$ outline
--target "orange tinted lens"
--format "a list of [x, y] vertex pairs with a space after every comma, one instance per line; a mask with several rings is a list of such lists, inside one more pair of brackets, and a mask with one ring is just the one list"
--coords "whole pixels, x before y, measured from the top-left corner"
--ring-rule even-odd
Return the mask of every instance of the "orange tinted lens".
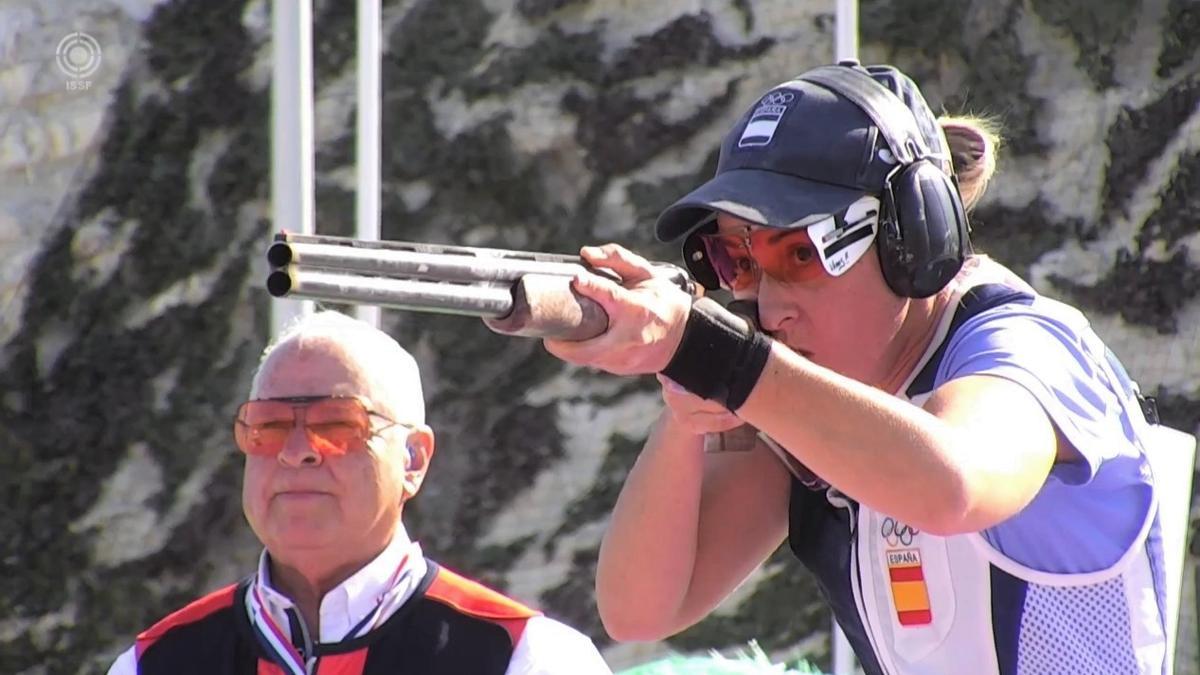
[[749, 235], [749, 249], [746, 244], [746, 238], [732, 235], [701, 235], [710, 262], [720, 281], [730, 291], [740, 291], [756, 287], [762, 270], [778, 281], [789, 283], [799, 283], [813, 281], [825, 275], [825, 271], [815, 247], [805, 229], [781, 230], [763, 228], [756, 230]]
[[349, 449], [366, 440], [370, 434], [370, 422], [368, 413], [361, 403], [354, 399], [330, 398], [315, 402], [306, 409], [306, 427], [310, 441], [315, 449], [322, 454], [343, 454]]
[[713, 269], [722, 285], [732, 291], [741, 291], [756, 286], [759, 274], [758, 266], [747, 247], [743, 238], [735, 236], [709, 235], [700, 236]]
[[826, 275], [815, 246], [804, 228], [784, 232], [765, 230], [755, 231], [751, 237], [751, 249], [755, 259], [765, 272], [777, 280], [788, 283], [799, 283], [813, 281]]
[[235, 440], [239, 448], [247, 454], [258, 455], [273, 455], [278, 453], [282, 448], [295, 423], [294, 406], [283, 401], [257, 400], [243, 403], [238, 412], [235, 424]]
[[358, 400], [344, 398], [324, 398], [308, 403], [273, 400], [259, 400], [246, 402], [240, 407], [235, 425], [235, 439], [239, 449], [250, 455], [276, 455], [282, 450], [296, 422], [298, 410], [310, 444], [314, 450], [323, 455], [341, 455], [370, 437], [370, 422], [368, 412]]

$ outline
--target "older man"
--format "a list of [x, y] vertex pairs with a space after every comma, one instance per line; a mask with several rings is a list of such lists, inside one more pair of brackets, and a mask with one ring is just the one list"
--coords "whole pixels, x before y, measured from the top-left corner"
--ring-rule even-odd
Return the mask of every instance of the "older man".
[[246, 455], [243, 502], [246, 518], [265, 547], [256, 574], [191, 603], [143, 632], [113, 665], [109, 675], [164, 673], [413, 674], [425, 675], [610, 673], [592, 643], [580, 633], [426, 559], [402, 526], [403, 505], [419, 491], [434, 450], [434, 434], [426, 424], [418, 369], [413, 358], [384, 332], [334, 312], [322, 312], [301, 320], [268, 349], [252, 384], [250, 400], [240, 406], [235, 423], [236, 444]]

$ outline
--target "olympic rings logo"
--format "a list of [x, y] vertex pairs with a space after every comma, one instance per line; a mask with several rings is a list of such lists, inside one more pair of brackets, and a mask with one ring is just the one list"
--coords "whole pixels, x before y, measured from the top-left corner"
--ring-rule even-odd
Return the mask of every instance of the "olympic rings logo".
[[56, 61], [59, 68], [67, 77], [78, 80], [89, 77], [99, 68], [102, 58], [102, 53], [99, 43], [91, 36], [86, 33], [76, 31], [63, 37], [58, 44], [56, 51]]
[[760, 105], [765, 106], [775, 106], [784, 105], [794, 100], [794, 94], [786, 91], [775, 91], [769, 93], [760, 101]]
[[912, 544], [916, 535], [920, 533], [919, 530], [905, 524], [901, 523], [890, 517], [886, 517], [883, 522], [881, 528], [881, 535], [890, 547], [904, 546], [908, 546]]

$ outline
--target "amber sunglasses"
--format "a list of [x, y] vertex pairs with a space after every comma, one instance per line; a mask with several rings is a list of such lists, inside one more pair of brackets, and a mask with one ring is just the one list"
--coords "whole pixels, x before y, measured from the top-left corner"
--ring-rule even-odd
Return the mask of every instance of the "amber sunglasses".
[[[251, 400], [240, 404], [235, 418], [234, 429], [235, 440], [239, 449], [248, 455], [274, 456], [281, 452], [294, 427], [299, 423], [304, 429], [311, 447], [324, 457], [342, 455], [349, 451], [364, 448], [368, 439], [393, 426], [408, 426], [371, 410], [358, 398], [346, 396], [304, 396]], [[372, 417], [377, 417], [386, 423], [380, 426], [372, 426]]]

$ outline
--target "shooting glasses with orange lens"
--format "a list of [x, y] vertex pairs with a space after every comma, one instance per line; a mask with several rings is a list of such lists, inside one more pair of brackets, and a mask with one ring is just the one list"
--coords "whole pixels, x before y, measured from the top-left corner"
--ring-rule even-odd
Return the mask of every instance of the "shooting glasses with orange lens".
[[722, 287], [735, 292], [756, 288], [763, 273], [783, 283], [803, 283], [826, 276], [815, 247], [805, 230], [775, 230], [763, 229], [752, 232], [746, 231], [735, 234], [699, 234], [699, 239]]
[[755, 289], [764, 273], [778, 282], [792, 284], [811, 282], [822, 278], [841, 276], [868, 251], [877, 231], [879, 216], [879, 202], [874, 196], [865, 195], [838, 213], [808, 224], [798, 224], [790, 228], [749, 227], [733, 232], [718, 232], [715, 213], [700, 224], [684, 242], [684, 256], [690, 272], [707, 288], [714, 290], [719, 287], [735, 292]]
[[[359, 398], [339, 396], [306, 396], [251, 400], [242, 404], [238, 409], [234, 425], [234, 433], [237, 447], [247, 455], [276, 456], [282, 451], [295, 425], [302, 425], [311, 447], [323, 457], [343, 455], [348, 452], [365, 448], [368, 440], [388, 428], [395, 426], [410, 426], [370, 410]], [[382, 425], [373, 426], [373, 417], [384, 421]]]

